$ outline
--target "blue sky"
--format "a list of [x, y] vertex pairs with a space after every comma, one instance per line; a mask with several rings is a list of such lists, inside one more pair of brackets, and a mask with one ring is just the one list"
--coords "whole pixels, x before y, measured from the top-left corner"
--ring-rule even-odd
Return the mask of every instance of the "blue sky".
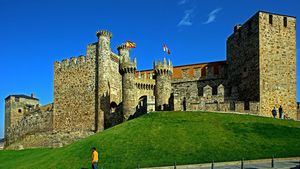
[[[132, 51], [132, 56], [137, 57], [138, 63], [138, 69], [147, 69], [151, 68], [153, 60], [163, 57], [162, 44], [166, 43], [171, 50], [170, 58], [174, 65], [211, 61], [224, 60], [226, 56], [225, 46], [226, 38], [232, 33], [234, 24], [242, 23], [255, 14], [258, 10], [263, 10], [300, 17], [300, 0], [246, 0], [242, 1], [224, 0], [135, 0], [128, 1], [120, 0], [111, 0], [107, 1], [101, 0], [64, 0], [39, 1], [27, 0], [0, 0], [0, 103], [0, 139], [3, 135], [4, 121], [4, 98], [10, 94], [29, 94], [34, 92], [43, 105], [53, 101], [53, 61], [85, 54], [87, 44], [96, 41], [95, 32], [100, 29], [107, 29], [113, 33], [112, 48], [116, 53], [116, 46], [127, 40], [135, 41], [138, 47]], [[297, 44], [298, 53], [300, 48]], [[296, 98], [299, 100], [299, 93]], [[299, 82], [297, 88], [299, 92]]]

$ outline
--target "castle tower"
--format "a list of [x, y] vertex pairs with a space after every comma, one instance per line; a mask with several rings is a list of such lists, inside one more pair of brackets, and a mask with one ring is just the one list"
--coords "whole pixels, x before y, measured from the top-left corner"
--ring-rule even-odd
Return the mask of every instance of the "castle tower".
[[111, 58], [110, 60], [111, 53], [110, 42], [112, 35], [111, 33], [105, 30], [101, 30], [96, 33], [98, 39], [96, 55], [96, 86], [95, 84], [96, 92], [96, 102], [95, 129], [97, 131], [102, 131], [105, 127], [104, 125], [105, 115], [109, 114], [110, 108], [110, 100], [109, 96], [110, 86], [109, 82], [110, 76], [110, 66]]
[[129, 116], [135, 114], [136, 100], [136, 91], [135, 80], [136, 64], [136, 60], [135, 58], [132, 62], [130, 59], [129, 52], [130, 48], [129, 50], [124, 44], [118, 47], [119, 54], [122, 59], [120, 59], [120, 68], [119, 70], [122, 76], [122, 99], [123, 111], [124, 119], [127, 120], [131, 117]]
[[296, 119], [296, 34], [296, 18], [292, 16], [281, 15], [267, 12], [259, 11], [250, 19], [242, 25], [236, 26], [232, 35], [228, 38], [227, 43], [228, 80], [227, 88], [231, 87], [228, 93], [229, 97], [234, 100], [249, 102], [259, 102], [259, 111], [260, 115], [271, 116], [271, 111], [274, 106], [278, 108], [281, 104], [285, 113], [290, 117]]
[[173, 72], [173, 68], [172, 64], [170, 60], [167, 63], [166, 58], [164, 58], [163, 62], [161, 62], [159, 61], [154, 63], [155, 83], [156, 81], [155, 90], [155, 106], [156, 111], [164, 110], [168, 110], [170, 106], [169, 104], [169, 100], [171, 95], [171, 76]]
[[12, 95], [8, 96], [5, 100], [5, 138], [7, 134], [7, 129], [12, 126], [18, 122], [23, 118], [26, 113], [31, 111], [39, 106], [39, 100], [32, 94], [31, 96], [23, 95]]

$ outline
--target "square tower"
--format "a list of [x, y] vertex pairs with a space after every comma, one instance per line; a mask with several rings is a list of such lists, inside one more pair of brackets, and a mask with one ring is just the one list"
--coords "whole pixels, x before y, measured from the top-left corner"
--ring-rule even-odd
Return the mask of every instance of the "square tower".
[[227, 39], [227, 48], [228, 74], [229, 97], [231, 100], [244, 101], [255, 101], [259, 102], [259, 106], [260, 114], [266, 116], [271, 116], [271, 111], [275, 105], [276, 109], [281, 105], [285, 113], [292, 118], [296, 119], [296, 18], [292, 16], [281, 15], [267, 12], [259, 11], [255, 15], [242, 25], [235, 26], [234, 33]]
[[39, 100], [32, 94], [31, 96], [23, 95], [12, 95], [8, 96], [5, 100], [5, 136], [7, 133], [7, 129], [12, 126], [18, 122], [25, 116], [27, 112], [29, 112], [34, 109], [36, 109], [39, 105]]

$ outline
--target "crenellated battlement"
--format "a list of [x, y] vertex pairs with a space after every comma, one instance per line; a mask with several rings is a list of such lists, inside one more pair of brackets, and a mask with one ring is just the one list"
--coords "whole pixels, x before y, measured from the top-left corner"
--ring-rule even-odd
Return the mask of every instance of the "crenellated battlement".
[[173, 66], [170, 60], [167, 61], [165, 57], [162, 62], [160, 61], [159, 60], [154, 62], [154, 70], [155, 74], [167, 74], [172, 75], [173, 71]]
[[135, 73], [136, 69], [137, 62], [135, 57], [133, 60], [127, 60], [126, 58], [122, 58], [122, 61], [118, 64], [120, 64], [119, 68], [120, 66], [119, 70], [121, 74], [128, 73]]
[[150, 90], [154, 90], [155, 85], [155, 81], [154, 79], [150, 79], [145, 77], [143, 78], [135, 78], [135, 84], [138, 89]]
[[80, 66], [91, 60], [92, 60], [92, 58], [88, 58], [85, 56], [81, 55], [77, 57], [72, 57], [69, 59], [64, 59], [61, 61], [55, 61], [54, 66], [55, 66], [55, 70], [63, 70], [74, 67]]
[[96, 36], [99, 38], [100, 36], [104, 36], [107, 37], [112, 38], [112, 33], [106, 30], [101, 30], [96, 32]]
[[125, 43], [122, 44], [117, 47], [117, 50], [121, 50], [124, 49], [128, 50], [128, 49]]

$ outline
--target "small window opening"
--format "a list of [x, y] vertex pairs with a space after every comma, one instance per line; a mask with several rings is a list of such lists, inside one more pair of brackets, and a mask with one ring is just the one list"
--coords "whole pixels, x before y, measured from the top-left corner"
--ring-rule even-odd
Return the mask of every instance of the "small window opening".
[[214, 66], [214, 75], [219, 75], [219, 66]]
[[18, 113], [22, 113], [22, 109], [18, 109]]
[[205, 77], [206, 75], [206, 71], [207, 67], [205, 67], [201, 69], [201, 77]]
[[273, 24], [273, 15], [269, 15], [269, 24]]
[[284, 27], [287, 27], [287, 17], [284, 17]]

